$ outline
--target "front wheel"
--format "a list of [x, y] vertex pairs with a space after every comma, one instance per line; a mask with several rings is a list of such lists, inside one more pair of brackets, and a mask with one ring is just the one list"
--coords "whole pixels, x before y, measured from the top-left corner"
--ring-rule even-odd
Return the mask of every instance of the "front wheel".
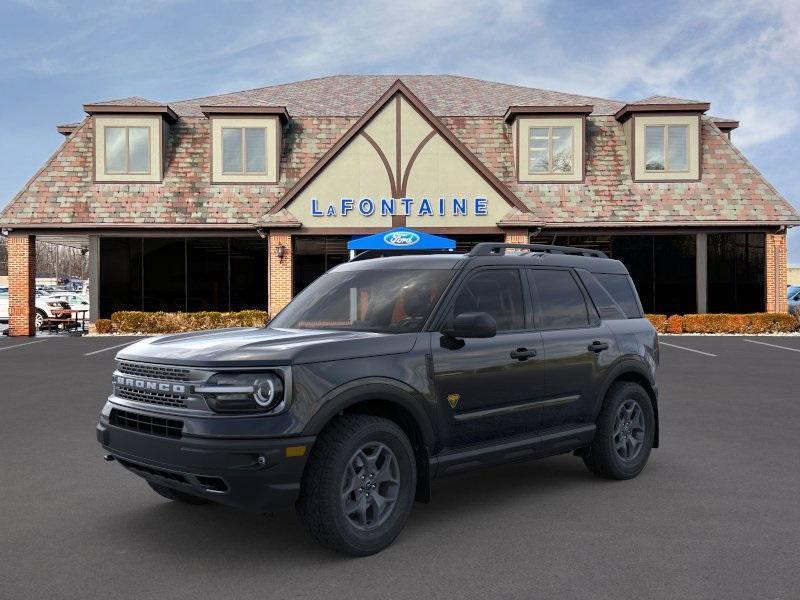
[[46, 316], [45, 312], [40, 309], [35, 309], [35, 326], [36, 330], [42, 329]]
[[650, 396], [640, 385], [632, 382], [618, 382], [613, 385], [608, 392], [596, 423], [597, 427], [596, 435], [583, 459], [587, 467], [594, 473], [603, 477], [623, 480], [635, 477], [645, 468], [653, 443], [655, 427], [655, 418]]
[[325, 547], [354, 556], [364, 556], [376, 553], [388, 546], [399, 535], [410, 513], [414, 501], [416, 485], [416, 464], [414, 452], [406, 435], [394, 422], [376, 416], [360, 415], [343, 415], [327, 426], [315, 444], [303, 477], [297, 507], [302, 521], [314, 539]]

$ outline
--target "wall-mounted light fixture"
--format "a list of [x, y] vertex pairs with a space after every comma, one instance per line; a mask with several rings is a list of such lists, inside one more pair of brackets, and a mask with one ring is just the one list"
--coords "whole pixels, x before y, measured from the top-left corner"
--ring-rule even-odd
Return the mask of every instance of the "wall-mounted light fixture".
[[275, 254], [279, 260], [279, 261], [282, 265], [284, 257], [286, 253], [286, 247], [282, 244], [278, 244], [275, 249]]
[[262, 228], [259, 228], [255, 231], [257, 231], [257, 233], [261, 239], [265, 239], [267, 238], [267, 234], [266, 230]]

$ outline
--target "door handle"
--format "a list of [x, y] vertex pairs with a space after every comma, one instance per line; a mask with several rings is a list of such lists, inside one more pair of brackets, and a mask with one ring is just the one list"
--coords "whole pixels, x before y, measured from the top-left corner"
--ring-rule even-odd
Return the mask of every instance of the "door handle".
[[510, 355], [511, 358], [516, 359], [522, 361], [526, 360], [531, 357], [535, 357], [537, 353], [535, 349], [519, 348], [516, 350], [511, 352]]
[[608, 343], [598, 341], [594, 341], [588, 345], [588, 350], [598, 353], [609, 348]]

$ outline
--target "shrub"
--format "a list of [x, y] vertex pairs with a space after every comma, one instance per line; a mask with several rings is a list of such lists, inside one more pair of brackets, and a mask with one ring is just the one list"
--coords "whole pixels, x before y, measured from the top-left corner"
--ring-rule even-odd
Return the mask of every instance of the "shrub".
[[665, 333], [667, 324], [667, 316], [662, 314], [647, 314], [646, 317], [651, 323], [654, 327], [659, 333]]
[[691, 314], [683, 316], [683, 332], [688, 333], [727, 333], [750, 334], [786, 332], [798, 331], [798, 320], [792, 315], [785, 313], [762, 313], [740, 314]]
[[113, 329], [112, 322], [110, 319], [97, 319], [94, 323], [94, 328], [96, 333], [104, 334], [111, 333]]
[[666, 326], [666, 333], [676, 334], [680, 334], [684, 331], [683, 326], [683, 318], [679, 315], [672, 315], [667, 319]]
[[265, 311], [255, 310], [246, 310], [237, 312], [223, 312], [207, 311], [188, 313], [149, 312], [137, 311], [121, 311], [113, 313], [111, 317], [111, 323], [116, 331], [122, 333], [151, 333], [155, 334], [183, 332], [230, 327], [255, 327], [262, 326], [268, 321], [269, 317]]

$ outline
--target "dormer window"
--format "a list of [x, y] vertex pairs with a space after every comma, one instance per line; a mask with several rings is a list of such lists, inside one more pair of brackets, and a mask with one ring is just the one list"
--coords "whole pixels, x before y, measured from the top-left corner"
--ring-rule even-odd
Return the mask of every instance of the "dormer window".
[[222, 136], [222, 173], [226, 175], [231, 174], [267, 174], [267, 163], [266, 163], [268, 131], [266, 127], [222, 127], [221, 132]]
[[586, 126], [586, 118], [593, 110], [592, 105], [554, 106], [510, 106], [503, 119], [510, 124], [515, 151], [515, 165], [518, 181], [525, 183], [579, 183], [583, 181], [584, 173], [584, 149]]
[[201, 106], [201, 111], [209, 118], [211, 138], [211, 182], [215, 184], [236, 183], [276, 183], [280, 176], [279, 168], [280, 162], [282, 125], [290, 119], [285, 107], [253, 106]]
[[529, 136], [528, 141], [529, 146], [528, 153], [528, 175], [547, 174], [572, 174], [574, 165], [573, 147], [574, 127], [537, 127], [533, 126], [528, 129]]
[[150, 170], [150, 127], [136, 126], [132, 127], [108, 126], [104, 128], [105, 142], [105, 158], [104, 165], [106, 175], [148, 174]]
[[674, 172], [686, 172], [689, 168], [689, 148], [688, 144], [689, 134], [689, 125], [646, 125], [645, 130], [645, 171]]

